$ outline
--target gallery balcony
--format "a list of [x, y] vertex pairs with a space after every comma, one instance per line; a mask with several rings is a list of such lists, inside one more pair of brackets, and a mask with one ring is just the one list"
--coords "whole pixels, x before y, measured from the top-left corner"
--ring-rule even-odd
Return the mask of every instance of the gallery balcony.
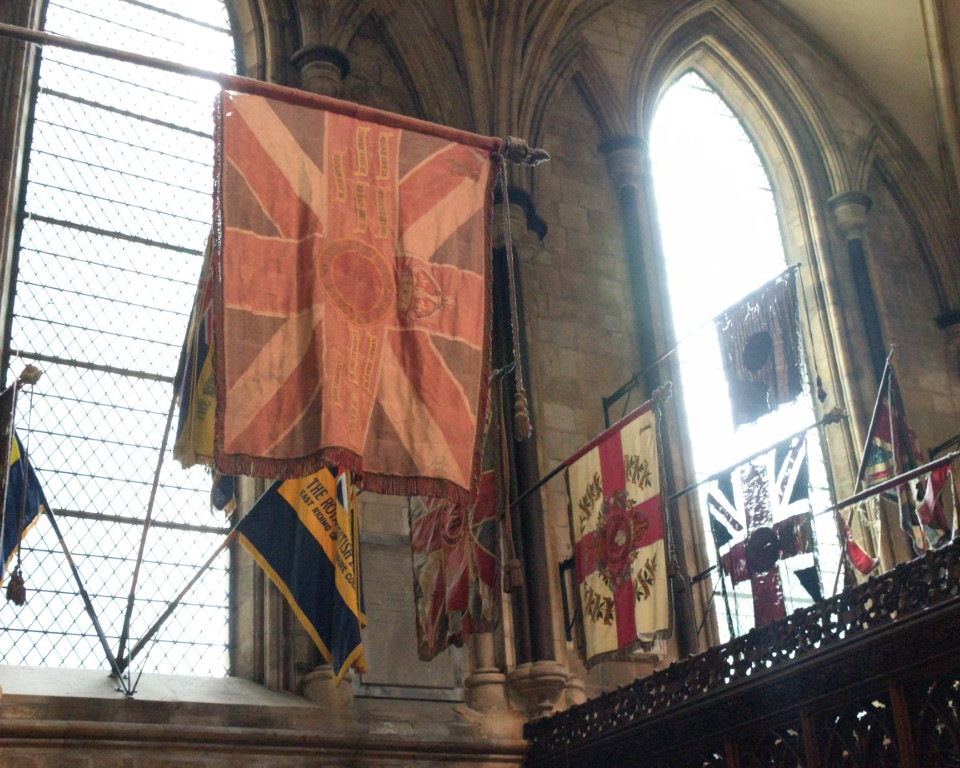
[[648, 768], [929, 768], [960, 766], [960, 652], [960, 542], [956, 542], [785, 618], [556, 715], [528, 723], [524, 733], [531, 743], [525, 763], [529, 768], [553, 766], [642, 766]]

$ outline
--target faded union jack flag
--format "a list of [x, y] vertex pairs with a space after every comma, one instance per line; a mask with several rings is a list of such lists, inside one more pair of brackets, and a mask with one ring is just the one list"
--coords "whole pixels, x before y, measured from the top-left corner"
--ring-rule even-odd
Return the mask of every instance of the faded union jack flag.
[[414, 122], [395, 116], [383, 123], [249, 94], [222, 92], [219, 102], [217, 223], [218, 396], [216, 462], [221, 471], [286, 478], [306, 475], [328, 462], [362, 473], [362, 487], [379, 492], [451, 498], [466, 503], [474, 496], [482, 436], [489, 341], [489, 215], [499, 142], [461, 133], [463, 142], [418, 131]]

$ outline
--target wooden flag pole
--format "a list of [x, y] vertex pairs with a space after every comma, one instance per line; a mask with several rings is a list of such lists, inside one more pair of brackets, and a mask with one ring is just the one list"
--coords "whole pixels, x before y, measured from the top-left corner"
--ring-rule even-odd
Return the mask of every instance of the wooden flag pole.
[[138, 553], [134, 569], [119, 643], [118, 658], [123, 658], [126, 643], [129, 637], [130, 625], [135, 599], [135, 595], [144, 554], [145, 550], [147, 534], [150, 527], [159, 483], [159, 479], [165, 455], [178, 395], [175, 389], [169, 407], [163, 436], [154, 475], [149, 499], [142, 530]]
[[[889, 381], [891, 369], [891, 361], [894, 350], [893, 346], [888, 353], [882, 373], [874, 406], [858, 468], [857, 476], [853, 487], [855, 493], [859, 492], [866, 469], [866, 461], [871, 438], [878, 416], [881, 402], [885, 388]], [[839, 583], [841, 568], [838, 566], [832, 593], [836, 594]], [[848, 530], [852, 523], [854, 511], [852, 510], [844, 519]], [[842, 546], [841, 551], [841, 565], [847, 557], [846, 546]], [[842, 539], [846, 540], [845, 531], [838, 531]], [[888, 395], [888, 416], [889, 418], [890, 403]], [[837, 512], [841, 508], [837, 507]]]
[[[194, 575], [168, 605], [164, 611], [138, 642], [131, 648], [127, 657], [120, 657], [116, 663], [121, 674], [152, 638], [190, 590], [200, 578], [212, 565], [218, 556], [222, 553], [235, 537], [239, 521], [226, 535], [221, 543], [201, 566]], [[136, 690], [134, 685], [131, 695]]]

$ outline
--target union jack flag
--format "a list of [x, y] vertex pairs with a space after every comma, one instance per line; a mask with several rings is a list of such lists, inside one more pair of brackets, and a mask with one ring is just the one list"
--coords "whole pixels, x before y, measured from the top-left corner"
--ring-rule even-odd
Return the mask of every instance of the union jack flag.
[[307, 474], [328, 462], [362, 473], [363, 487], [377, 492], [443, 497], [469, 504], [475, 496], [482, 440], [489, 341], [489, 219], [498, 153], [478, 140], [461, 142], [424, 133], [390, 119], [382, 123], [256, 95], [222, 92], [219, 102], [216, 282], [217, 378], [217, 464], [220, 471], [290, 478]]
[[720, 559], [721, 570], [729, 576], [734, 585], [747, 581], [751, 584], [756, 626], [763, 626], [786, 615], [785, 601], [779, 563], [799, 555], [814, 552], [814, 536], [809, 501], [809, 483], [805, 440], [799, 439], [789, 444], [783, 444], [765, 456], [738, 469], [739, 505], [735, 499], [733, 478], [719, 484], [708, 492], [707, 503], [714, 530], [720, 527], [733, 542]]

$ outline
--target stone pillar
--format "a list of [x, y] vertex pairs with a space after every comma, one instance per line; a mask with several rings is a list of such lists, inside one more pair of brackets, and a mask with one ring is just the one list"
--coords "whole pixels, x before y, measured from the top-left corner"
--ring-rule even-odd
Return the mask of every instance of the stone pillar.
[[300, 89], [335, 98], [339, 96], [343, 79], [349, 74], [349, 60], [343, 52], [336, 48], [324, 45], [308, 45], [296, 51], [291, 58], [291, 62], [300, 72]]
[[633, 288], [632, 292], [640, 343], [640, 367], [647, 371], [644, 381], [644, 395], [648, 398], [661, 381], [658, 372], [653, 366], [658, 354], [644, 247], [644, 241], [647, 235], [641, 213], [641, 192], [643, 188], [644, 168], [646, 160], [646, 143], [642, 138], [626, 136], [613, 138], [604, 142], [599, 149], [605, 157], [608, 172], [618, 195], [627, 261]]
[[[517, 507], [512, 509], [517, 554], [523, 566], [523, 587], [514, 594], [515, 644], [517, 667], [509, 673], [510, 684], [531, 716], [542, 716], [552, 712], [560, 698], [569, 675], [555, 657], [550, 591], [546, 533], [541, 495], [534, 492]], [[513, 252], [506, 248], [503, 203], [499, 201], [494, 210], [495, 243], [494, 286], [494, 336], [499, 349], [495, 350], [495, 366], [501, 366], [513, 359], [512, 333], [517, 332], [523, 376], [528, 392], [533, 390], [529, 373], [526, 332], [520, 263], [525, 254], [529, 255], [546, 232], [546, 226], [537, 216], [532, 201], [523, 190], [511, 188], [509, 212]], [[512, 418], [506, 418], [511, 455], [511, 497], [516, 498], [539, 479], [540, 471], [535, 436], [522, 441], [514, 440]], [[511, 328], [506, 258], [514, 258], [519, 328]], [[505, 411], [512, 413], [516, 379], [508, 374], [504, 379]]]
[[[645, 398], [649, 397], [662, 380], [655, 363], [659, 354], [655, 330], [654, 297], [647, 277], [650, 260], [656, 258], [655, 224], [649, 199], [652, 193], [648, 183], [646, 142], [640, 137], [623, 136], [609, 139], [600, 145], [599, 150], [605, 156], [608, 172], [618, 196], [623, 230], [625, 253], [631, 278], [640, 345], [640, 366], [647, 372], [643, 380]], [[682, 528], [678, 505], [675, 501], [668, 510], [673, 537], [676, 561], [668, 565], [676, 612], [678, 653], [682, 657], [698, 652], [698, 643], [691, 591], [686, 584], [688, 571], [684, 549], [681, 543]], [[672, 454], [669, 443], [668, 430], [664, 428], [662, 434], [664, 472], [668, 488], [677, 488]]]
[[506, 703], [506, 676], [496, 663], [494, 643], [494, 635], [489, 632], [474, 634], [471, 638], [470, 645], [472, 665], [472, 672], [464, 681], [466, 692], [466, 702], [471, 709], [482, 712], [504, 707]]
[[871, 198], [861, 191], [849, 191], [834, 196], [827, 200], [827, 205], [833, 216], [838, 232], [846, 242], [849, 259], [868, 345], [869, 352], [876, 382], [880, 381], [885, 363], [887, 351], [876, 301], [867, 266], [864, 239], [868, 213], [872, 204]]

